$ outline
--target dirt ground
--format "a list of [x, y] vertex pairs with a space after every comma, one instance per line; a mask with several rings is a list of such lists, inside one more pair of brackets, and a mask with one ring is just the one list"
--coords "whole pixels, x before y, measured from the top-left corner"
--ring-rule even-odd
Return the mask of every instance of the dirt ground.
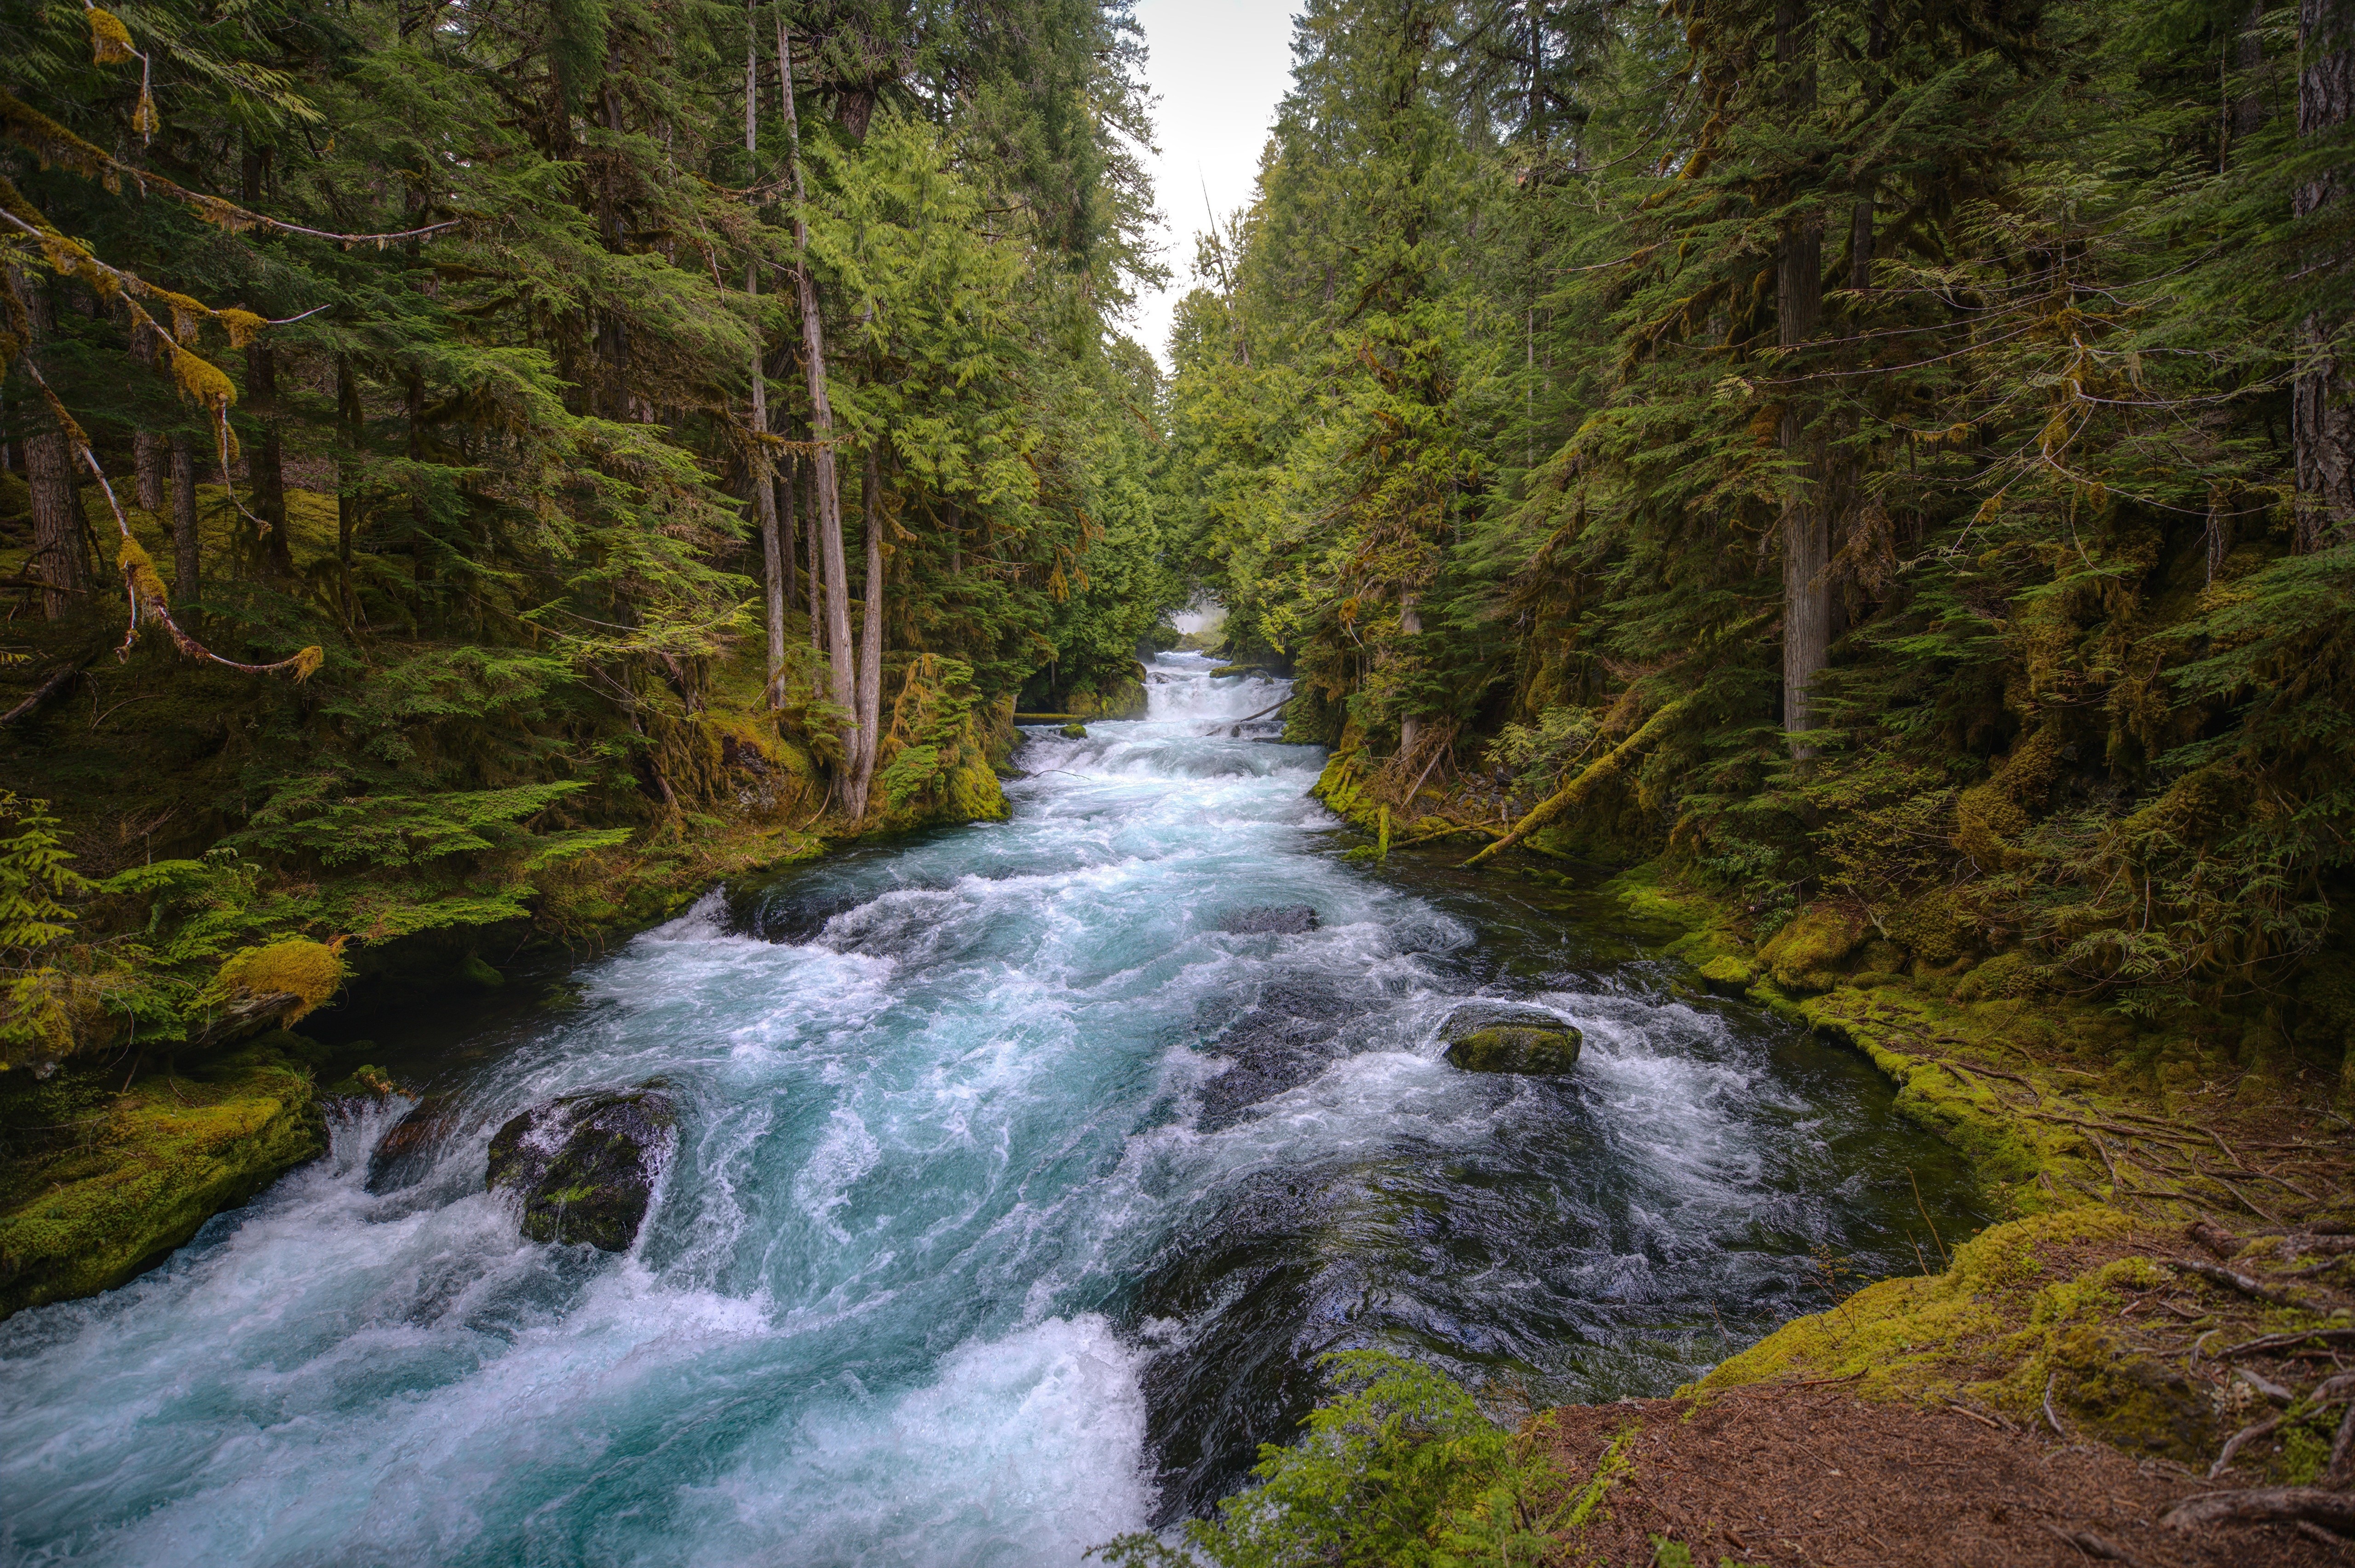
[[1556, 1411], [1559, 1461], [1571, 1476], [1593, 1475], [1613, 1438], [1631, 1426], [1640, 1429], [1625, 1454], [1632, 1464], [1572, 1550], [1572, 1562], [1633, 1568], [1652, 1564], [1659, 1538], [1684, 1543], [1696, 1564], [1897, 1568], [1901, 1565], [2064, 1568], [2105, 1561], [2150, 1568], [2264, 1568], [2355, 1563], [2355, 1544], [2310, 1526], [2225, 1524], [2187, 1531], [2163, 1527], [2158, 1518], [2178, 1499], [2222, 1487], [2182, 1467], [2009, 1427], [1985, 1414], [1866, 1402], [1838, 1387], [1782, 1384], [1739, 1389], [1700, 1403], [1660, 1399]]

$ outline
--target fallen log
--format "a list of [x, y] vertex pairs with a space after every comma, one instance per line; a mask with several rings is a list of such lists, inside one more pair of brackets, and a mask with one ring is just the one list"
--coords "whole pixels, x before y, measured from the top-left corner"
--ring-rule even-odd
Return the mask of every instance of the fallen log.
[[1689, 698], [1679, 698], [1663, 706], [1610, 751], [1585, 768], [1552, 796], [1531, 810], [1505, 837], [1487, 847], [1463, 863], [1468, 869], [1510, 847], [1580, 803], [1596, 784], [1612, 775], [1629, 756], [1685, 708]]

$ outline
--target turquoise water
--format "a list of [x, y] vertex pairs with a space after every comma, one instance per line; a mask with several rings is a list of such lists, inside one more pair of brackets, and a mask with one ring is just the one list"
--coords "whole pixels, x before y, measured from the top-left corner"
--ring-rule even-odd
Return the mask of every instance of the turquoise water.
[[[1337, 824], [1305, 796], [1322, 755], [1232, 732], [1283, 689], [1172, 654], [1155, 666], [1150, 719], [1028, 743], [1012, 821], [860, 852], [767, 886], [733, 890], [576, 973], [581, 1004], [478, 1039], [429, 1107], [442, 1136], [392, 1160], [375, 1152], [406, 1101], [335, 1126], [334, 1150], [126, 1288], [0, 1324], [0, 1544], [10, 1561], [135, 1564], [1074, 1563], [1091, 1543], [1209, 1506], [1314, 1401], [1318, 1351], [1382, 1342], [1543, 1401], [1662, 1392], [1779, 1319], [1820, 1307], [1826, 1265], [1864, 1276], [1913, 1268], [1911, 1169], [1942, 1219], [1967, 1204], [1952, 1157], [1890, 1116], [1888, 1088], [1855, 1058], [1723, 1004], [1682, 1001], [1603, 904], [1570, 890], [1471, 880], [1397, 856], [1382, 874], [1340, 860]], [[507, 1200], [480, 1192], [489, 1135], [523, 1107], [557, 1093], [655, 1079], [680, 1103], [682, 1137], [636, 1249], [626, 1256], [521, 1243]], [[1561, 1082], [1465, 1075], [1439, 1060], [1439, 1024], [1467, 995], [1507, 996], [1552, 1010], [1587, 1033], [1579, 1072]], [[1313, 933], [1236, 935], [1220, 928], [1245, 908], [1305, 903], [1321, 917]]]

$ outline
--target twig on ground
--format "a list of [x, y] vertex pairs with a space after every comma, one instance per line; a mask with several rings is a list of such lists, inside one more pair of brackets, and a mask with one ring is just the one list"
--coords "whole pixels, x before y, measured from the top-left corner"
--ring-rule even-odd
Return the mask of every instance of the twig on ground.
[[2232, 1459], [2241, 1448], [2249, 1442], [2270, 1434], [2280, 1427], [2286, 1417], [2277, 1414], [2241, 1429], [2227, 1439], [2207, 1474], [2210, 1479], [2219, 1478], [2229, 1467]]

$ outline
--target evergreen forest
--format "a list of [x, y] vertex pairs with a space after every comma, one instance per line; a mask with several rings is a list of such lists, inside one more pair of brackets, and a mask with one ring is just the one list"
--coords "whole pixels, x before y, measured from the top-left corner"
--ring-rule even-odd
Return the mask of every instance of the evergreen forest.
[[[356, 1192], [501, 1191], [549, 1274], [490, 1337], [617, 1332], [567, 1295], [611, 1252], [677, 1301], [752, 1302], [826, 1351], [715, 1386], [852, 1390], [893, 1435], [868, 1471], [859, 1416], [794, 1412], [838, 1471], [734, 1470], [737, 1404], [578, 1416], [622, 1457], [591, 1477], [535, 1449], [456, 1561], [837, 1560], [1288, 1563], [2336, 1562], [2355, 1531], [2355, 0], [1303, 0], [1252, 198], [1167, 254], [1149, 21], [1124, 0], [0, 0], [0, 1320], [28, 1433], [75, 1346], [161, 1301], [193, 1321], [244, 1322], [206, 1294], [340, 1170]], [[133, 1562], [145, 1503], [114, 1507], [102, 1434], [0, 1469], [47, 1502], [22, 1539]], [[515, 1070], [389, 1044], [410, 1014], [496, 1017]], [[823, 1510], [937, 1484], [956, 1500], [905, 1537]], [[700, 1534], [729, 1488], [800, 1510], [775, 1536]], [[349, 1539], [269, 1524], [247, 1561], [333, 1560]], [[1501, 1075], [1473, 1139], [1445, 1109]], [[1141, 342], [1149, 301], [1177, 290], [1167, 342]], [[203, 1488], [157, 1480], [155, 1519]]]

